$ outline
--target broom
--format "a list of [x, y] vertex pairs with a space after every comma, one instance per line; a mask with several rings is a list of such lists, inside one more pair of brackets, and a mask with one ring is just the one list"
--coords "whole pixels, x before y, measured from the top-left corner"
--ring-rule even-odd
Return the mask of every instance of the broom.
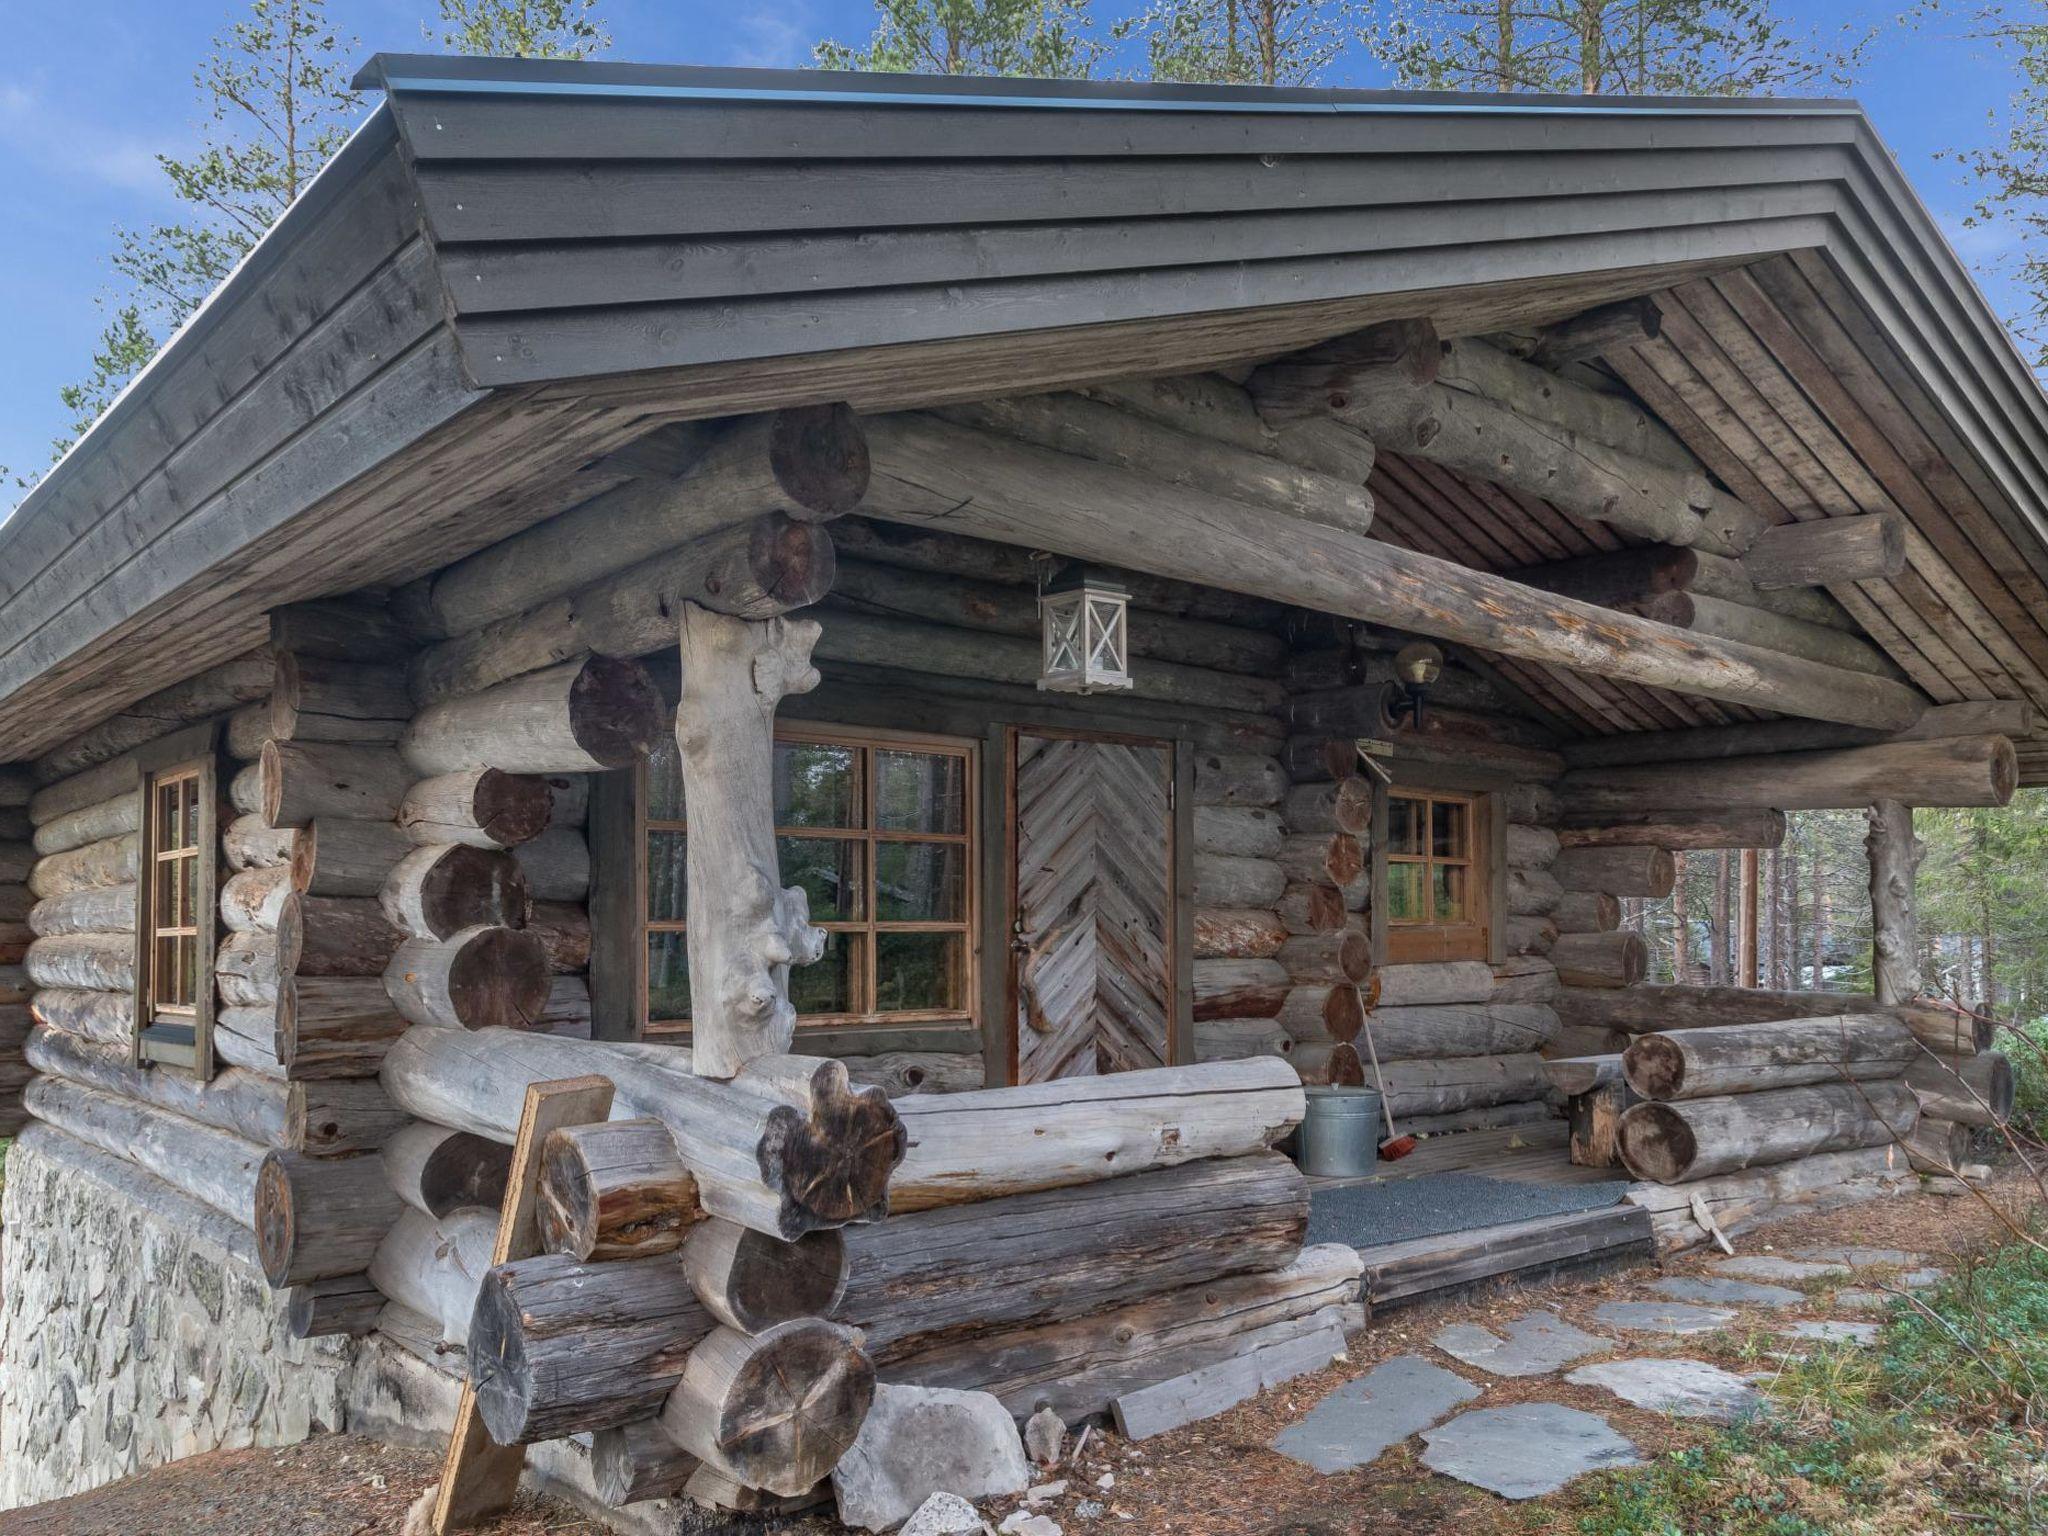
[[1388, 1136], [1379, 1143], [1377, 1151], [1380, 1160], [1393, 1161], [1402, 1159], [1416, 1149], [1418, 1142], [1415, 1136], [1397, 1134], [1384, 1078], [1377, 1055], [1369, 1013], [1362, 1011], [1363, 1030], [1367, 1043], [1375, 1080], [1382, 1098], [1383, 1110]]

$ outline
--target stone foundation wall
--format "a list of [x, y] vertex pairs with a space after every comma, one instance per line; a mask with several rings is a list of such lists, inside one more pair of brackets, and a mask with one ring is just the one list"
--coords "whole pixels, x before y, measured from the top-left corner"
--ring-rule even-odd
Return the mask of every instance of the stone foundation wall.
[[291, 1443], [344, 1424], [352, 1346], [348, 1339], [292, 1340], [284, 1330], [280, 1304], [257, 1274], [209, 1232], [184, 1230], [149, 1207], [142, 1175], [78, 1147], [78, 1156], [54, 1157], [34, 1137], [13, 1147], [5, 1169], [4, 1246], [0, 1246], [0, 1510], [74, 1494], [160, 1463], [214, 1449]]

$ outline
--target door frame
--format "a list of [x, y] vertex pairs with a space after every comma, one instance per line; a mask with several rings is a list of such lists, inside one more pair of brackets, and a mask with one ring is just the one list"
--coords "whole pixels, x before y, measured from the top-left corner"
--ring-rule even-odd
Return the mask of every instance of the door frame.
[[1191, 1064], [1195, 1059], [1192, 1011], [1193, 919], [1194, 915], [1193, 754], [1184, 735], [1016, 723], [990, 727], [982, 781], [984, 824], [984, 933], [981, 981], [985, 1075], [989, 1087], [1012, 1086], [1019, 1081], [1020, 1030], [1017, 955], [1013, 945], [1019, 918], [1017, 895], [1017, 746], [1020, 735], [1160, 748], [1166, 753], [1168, 800], [1167, 837], [1168, 915], [1168, 1065]]

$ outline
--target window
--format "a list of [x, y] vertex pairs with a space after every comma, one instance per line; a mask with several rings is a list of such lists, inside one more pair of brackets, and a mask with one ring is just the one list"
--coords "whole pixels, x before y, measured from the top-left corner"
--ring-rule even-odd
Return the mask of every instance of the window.
[[[791, 726], [780, 728], [774, 754], [773, 799], [781, 881], [806, 890], [812, 922], [829, 935], [823, 959], [790, 972], [790, 994], [802, 1024], [886, 1024], [962, 1020], [972, 1015], [974, 947], [972, 937], [976, 852], [973, 832], [976, 760], [973, 742]], [[686, 812], [678, 752], [671, 736], [644, 764], [638, 796], [644, 924], [643, 1023], [651, 1035], [687, 1031], [691, 1002], [687, 955]]]
[[213, 916], [217, 873], [214, 763], [210, 754], [143, 770], [138, 838], [140, 871], [137, 885], [136, 1060], [191, 1066], [203, 1076], [211, 1076]]
[[1483, 795], [1396, 788], [1388, 791], [1385, 867], [1385, 910], [1387, 918], [1387, 959], [1393, 963], [1488, 957], [1490, 891], [1489, 832]]

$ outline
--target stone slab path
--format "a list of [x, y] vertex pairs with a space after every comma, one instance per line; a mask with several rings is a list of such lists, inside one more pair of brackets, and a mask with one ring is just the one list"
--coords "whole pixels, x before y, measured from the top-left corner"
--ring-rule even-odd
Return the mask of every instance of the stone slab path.
[[1474, 1324], [1455, 1324], [1438, 1333], [1431, 1341], [1436, 1348], [1464, 1363], [1501, 1377], [1544, 1376], [1586, 1357], [1611, 1351], [1612, 1341], [1577, 1329], [1552, 1312], [1535, 1312], [1508, 1323], [1501, 1335]]
[[1722, 1277], [1670, 1277], [1653, 1282], [1649, 1288], [1658, 1294], [1694, 1303], [1783, 1307], [1800, 1305], [1807, 1299], [1802, 1293], [1785, 1287]]
[[1564, 1379], [1575, 1384], [1601, 1387], [1640, 1407], [1678, 1417], [1701, 1418], [1727, 1424], [1755, 1413], [1763, 1404], [1753, 1385], [1739, 1376], [1705, 1362], [1684, 1359], [1644, 1358], [1606, 1362], [1585, 1366], [1568, 1373]]
[[1635, 1446], [1597, 1415], [1553, 1403], [1526, 1403], [1465, 1413], [1441, 1426], [1422, 1432], [1427, 1449], [1420, 1459], [1434, 1470], [1516, 1501], [1553, 1493], [1587, 1472], [1642, 1464]]
[[1479, 1395], [1479, 1390], [1454, 1373], [1417, 1356], [1402, 1356], [1388, 1361], [1326, 1396], [1307, 1416], [1280, 1433], [1272, 1448], [1325, 1474], [1351, 1470], [1369, 1464], [1390, 1447], [1431, 1426], [1455, 1408]]
[[[1436, 1350], [1470, 1370], [1501, 1378], [1558, 1378], [1574, 1386], [1598, 1389], [1640, 1409], [1677, 1418], [1733, 1423], [1763, 1410], [1768, 1370], [1740, 1375], [1702, 1360], [1631, 1354], [1614, 1340], [1629, 1334], [1678, 1338], [1734, 1328], [1769, 1330], [1786, 1342], [1782, 1359], [1818, 1345], [1870, 1345], [1879, 1336], [1877, 1322], [1831, 1319], [1766, 1321], [1762, 1315], [1812, 1303], [1807, 1293], [1766, 1281], [1831, 1282], [1865, 1269], [1930, 1271], [1918, 1253], [1852, 1246], [1744, 1256], [1713, 1263], [1709, 1273], [1658, 1278], [1639, 1287], [1634, 1296], [1601, 1303], [1589, 1315], [1616, 1337], [1587, 1332], [1551, 1310], [1538, 1309], [1490, 1327], [1467, 1322], [1444, 1326], [1430, 1341]], [[1419, 1354], [1394, 1358], [1335, 1391], [1273, 1441], [1273, 1448], [1327, 1475], [1361, 1468], [1413, 1436], [1421, 1437], [1421, 1463], [1437, 1472], [1516, 1501], [1553, 1493], [1586, 1472], [1640, 1464], [1638, 1449], [1599, 1413], [1539, 1400], [1494, 1407], [1468, 1407], [1485, 1388]], [[1844, 1289], [1833, 1300], [1846, 1311], [1891, 1300], [1881, 1291]]]

